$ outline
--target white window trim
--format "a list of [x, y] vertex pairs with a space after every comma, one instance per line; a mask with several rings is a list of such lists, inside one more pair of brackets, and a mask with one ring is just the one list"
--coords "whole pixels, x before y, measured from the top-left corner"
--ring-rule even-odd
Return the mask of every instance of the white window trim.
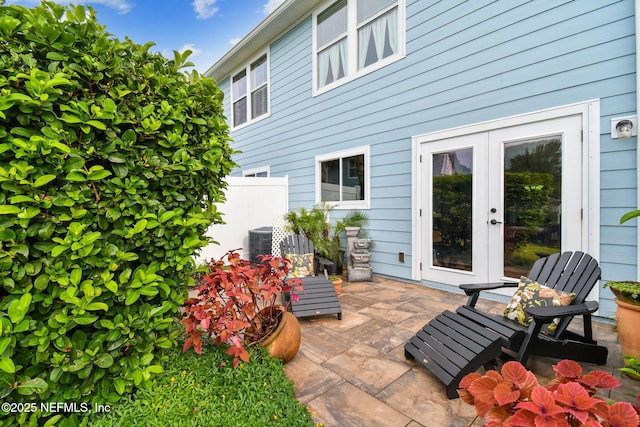
[[[370, 195], [371, 191], [370, 178], [370, 145], [315, 156], [315, 196], [316, 206], [325, 203], [336, 209], [370, 209]], [[357, 156], [355, 155], [364, 155], [365, 183], [365, 196], [364, 200], [354, 200], [335, 202], [337, 201], [321, 201], [321, 172], [321, 163], [326, 161], [340, 159], [347, 157]]]
[[[269, 117], [271, 113], [271, 86], [270, 63], [270, 48], [256, 55], [246, 62], [243, 67], [239, 67], [230, 74], [229, 79], [230, 121], [229, 121], [232, 131], [241, 129], [251, 124]], [[251, 74], [251, 65], [260, 58], [266, 55], [267, 79], [267, 112], [264, 114], [254, 119], [251, 118], [251, 95], [252, 89], [250, 85]], [[247, 85], [247, 121], [237, 126], [234, 126], [235, 121], [234, 110], [233, 77], [242, 72], [242, 71], [246, 71]]]
[[266, 165], [268, 166], [263, 166], [255, 168], [248, 169], [242, 171], [243, 177], [254, 176], [259, 173], [265, 173], [266, 171], [266, 176], [270, 178], [270, 166]]
[[[386, 66], [399, 60], [405, 57], [406, 53], [406, 0], [398, 0], [397, 6], [398, 10], [398, 27], [399, 31], [398, 40], [399, 51], [395, 54], [387, 57], [367, 67], [358, 70], [357, 64], [358, 58], [357, 54], [352, 54], [358, 51], [357, 26], [357, 9], [356, 11], [357, 0], [347, 0], [348, 16], [347, 51], [347, 66], [345, 77], [322, 87], [318, 89], [318, 71], [317, 28], [316, 24], [318, 15], [319, 15], [337, 0], [329, 0], [313, 12], [312, 17], [312, 67], [313, 73], [312, 92], [312, 96], [316, 96], [326, 92]], [[386, 11], [377, 15], [382, 16]], [[393, 7], [386, 9], [390, 11]]]

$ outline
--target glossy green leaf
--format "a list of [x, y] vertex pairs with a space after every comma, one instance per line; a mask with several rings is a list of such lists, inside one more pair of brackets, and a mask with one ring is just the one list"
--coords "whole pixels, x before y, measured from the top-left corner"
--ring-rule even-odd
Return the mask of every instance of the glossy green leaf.
[[47, 174], [49, 175], [44, 175], [36, 179], [34, 183], [34, 187], [40, 187], [47, 184], [52, 181], [56, 178], [56, 176], [51, 174]]
[[32, 300], [32, 296], [29, 292], [21, 296], [20, 298], [13, 301], [9, 304], [8, 311], [9, 317], [12, 323], [17, 324], [21, 322], [28, 311], [30, 304]]
[[48, 384], [44, 379], [40, 378], [34, 378], [32, 379], [18, 384], [17, 390], [19, 394], [24, 395], [40, 394], [44, 392], [48, 389]]
[[17, 214], [20, 212], [20, 208], [16, 206], [10, 205], [0, 205], [0, 215], [6, 215]]
[[16, 372], [16, 368], [11, 358], [6, 357], [0, 357], [0, 370], [12, 374]]
[[110, 367], [113, 365], [114, 361], [113, 357], [109, 354], [107, 353], [103, 353], [95, 360], [95, 364], [101, 368], [105, 369]]

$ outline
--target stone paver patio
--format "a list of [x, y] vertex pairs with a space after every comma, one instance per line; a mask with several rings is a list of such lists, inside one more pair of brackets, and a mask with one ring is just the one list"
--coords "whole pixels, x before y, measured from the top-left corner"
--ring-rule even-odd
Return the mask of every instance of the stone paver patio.
[[[374, 276], [374, 282], [343, 283], [341, 300], [344, 317], [339, 321], [335, 315], [301, 319], [302, 341], [298, 355], [286, 365], [287, 376], [293, 382], [298, 400], [309, 407], [315, 421], [327, 427], [390, 427], [399, 426], [459, 427], [467, 425], [475, 418], [475, 410], [458, 399], [450, 400], [446, 398], [444, 386], [417, 362], [404, 359], [404, 343], [430, 319], [445, 309], [454, 309], [466, 301], [466, 296]], [[614, 374], [624, 384], [610, 394], [610, 398], [631, 402], [635, 399], [629, 394], [640, 392], [640, 383], [623, 376], [616, 370], [623, 365], [614, 325], [606, 323], [595, 323], [594, 333], [597, 340], [610, 348], [607, 366], [582, 365], [588, 370], [597, 368]], [[555, 375], [551, 367], [558, 359], [532, 357], [528, 365], [543, 385]], [[477, 306], [499, 313], [504, 304], [482, 300]]]

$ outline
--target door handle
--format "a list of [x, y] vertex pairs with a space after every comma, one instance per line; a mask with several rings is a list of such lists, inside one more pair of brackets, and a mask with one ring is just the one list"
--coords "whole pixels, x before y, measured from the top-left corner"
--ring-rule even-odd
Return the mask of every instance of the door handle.
[[491, 221], [490, 219], [490, 224], [494, 225], [498, 224], [502, 224], [502, 221], [497, 221], [496, 219], [492, 219]]

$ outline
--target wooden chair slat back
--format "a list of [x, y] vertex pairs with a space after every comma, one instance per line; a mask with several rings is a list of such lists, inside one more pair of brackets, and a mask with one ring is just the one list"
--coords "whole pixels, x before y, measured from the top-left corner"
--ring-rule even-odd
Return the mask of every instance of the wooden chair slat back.
[[[572, 293], [576, 294], [571, 304], [579, 304], [584, 302], [591, 291], [600, 278], [601, 271], [596, 260], [589, 255], [579, 251], [571, 252], [557, 253], [541, 259], [535, 262], [529, 274], [529, 278], [556, 290], [561, 292]], [[573, 318], [565, 318], [561, 320], [554, 336], [558, 336], [564, 332]]]
[[287, 254], [300, 254], [313, 253], [314, 251], [313, 242], [305, 236], [301, 234], [293, 234], [285, 237], [280, 244], [281, 254], [283, 257]]

